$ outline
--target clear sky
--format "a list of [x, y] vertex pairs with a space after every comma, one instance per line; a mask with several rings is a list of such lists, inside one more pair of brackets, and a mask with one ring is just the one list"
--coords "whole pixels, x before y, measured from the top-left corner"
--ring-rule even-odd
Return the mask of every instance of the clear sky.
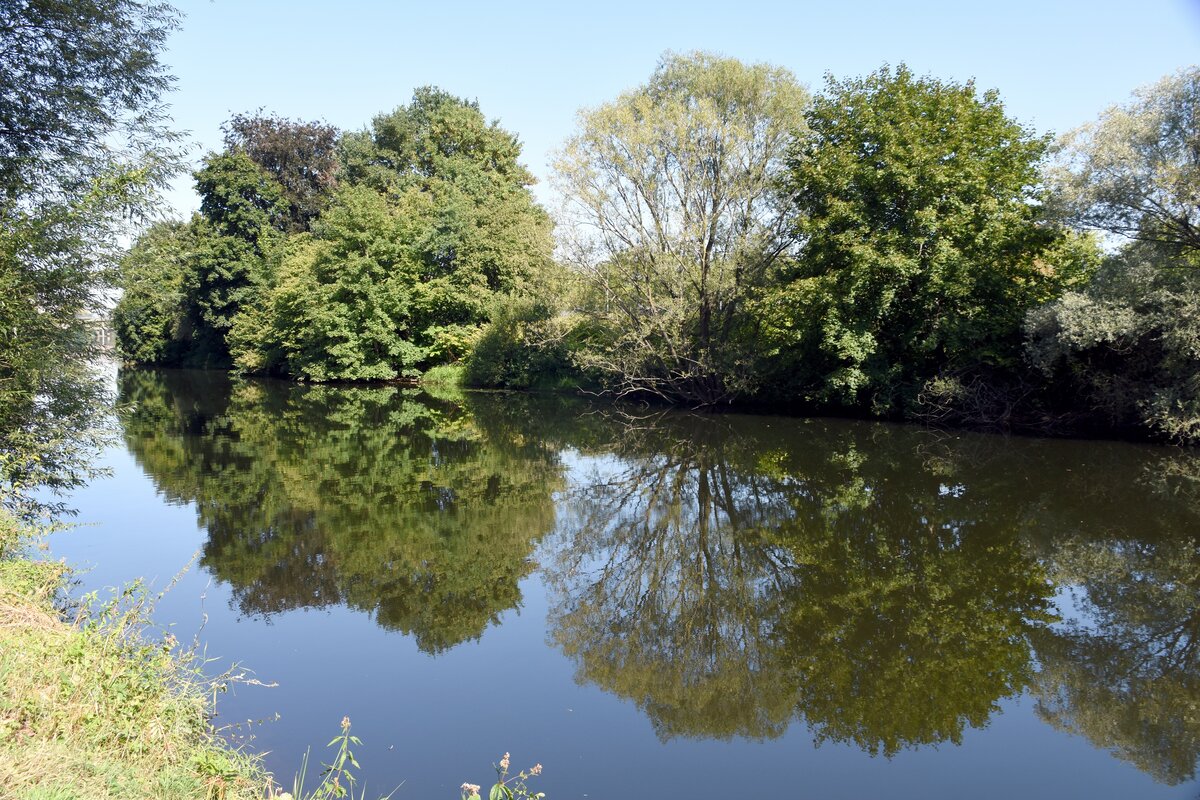
[[[663, 51], [709, 50], [751, 62], [768, 62], [789, 68], [814, 92], [822, 87], [825, 73], [841, 78], [865, 74], [885, 63], [905, 62], [917, 72], [998, 89], [1011, 115], [1041, 132], [1063, 132], [1092, 119], [1107, 106], [1126, 100], [1134, 89], [1200, 60], [1200, 0], [1039, 0], [927, 2], [727, 2], [623, 0], [600, 2], [466, 2], [393, 0], [175, 0], [186, 16], [164, 57], [179, 80], [172, 100], [175, 123], [196, 142], [196, 156], [221, 145], [220, 125], [233, 113], [262, 109], [292, 118], [322, 119], [341, 128], [360, 129], [376, 114], [409, 101], [414, 86], [433, 85], [479, 102], [484, 113], [519, 135], [524, 145], [524, 162], [544, 180], [550, 153], [573, 131], [578, 108], [597, 105], [646, 80]], [[198, 204], [185, 177], [167, 197], [181, 213]], [[545, 180], [536, 190], [546, 198]]]

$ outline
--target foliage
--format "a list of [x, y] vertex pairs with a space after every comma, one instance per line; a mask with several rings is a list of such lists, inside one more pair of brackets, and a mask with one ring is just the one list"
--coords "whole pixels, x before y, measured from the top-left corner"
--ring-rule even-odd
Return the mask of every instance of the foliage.
[[[510, 754], [506, 752], [494, 767], [497, 774], [496, 782], [489, 791], [489, 800], [542, 800], [545, 796], [544, 792], [532, 793], [527, 786], [527, 779], [540, 775], [543, 769], [540, 763], [521, 771], [514, 775], [510, 775]], [[464, 782], [461, 787], [462, 800], [479, 797], [480, 786]]]
[[1165, 256], [1154, 246], [1138, 244], [1111, 258], [1088, 286], [1030, 314], [1027, 323], [1029, 358], [1064, 397], [1061, 403], [1093, 414], [1103, 426], [1119, 429], [1143, 429], [1179, 442], [1200, 442], [1200, 274], [1195, 268]]
[[1156, 243], [1174, 251], [1200, 251], [1200, 68], [1190, 67], [1138, 91], [1131, 102], [1108, 109], [1098, 121], [1068, 134], [1060, 145], [1061, 161], [1054, 175], [1063, 205], [1075, 223], [1141, 241]]
[[556, 319], [553, 301], [535, 297], [523, 298], [508, 298], [496, 303], [489, 322], [474, 342], [467, 358], [463, 377], [467, 385], [515, 389], [552, 386], [561, 381], [570, 380], [574, 373], [564, 320]]
[[1008, 118], [996, 92], [977, 94], [974, 85], [919, 78], [903, 66], [844, 81], [830, 80], [807, 114], [810, 134], [791, 151], [785, 185], [794, 205], [794, 232], [802, 244], [800, 255], [781, 269], [781, 285], [768, 291], [757, 309], [771, 345], [764, 353], [765, 382], [777, 394], [884, 413], [895, 412], [923, 383], [943, 371], [987, 365], [1010, 368], [1021, 361], [1021, 319], [1028, 308], [1051, 297], [1078, 270], [1076, 258], [1050, 263], [1060, 234], [1039, 223], [1038, 166], [1048, 143]]
[[[430, 366], [458, 361], [468, 353], [496, 298], [531, 291], [552, 273], [550, 223], [527, 189], [533, 178], [516, 160], [521, 149], [515, 137], [494, 123], [487, 124], [476, 105], [431, 88], [416, 92], [412, 104], [376, 118], [372, 130], [347, 135], [338, 143], [339, 164], [334, 163], [335, 130], [327, 126], [262, 116], [235, 116], [226, 127], [226, 151], [209, 155], [195, 177], [202, 211], [187, 227], [189, 247], [166, 253], [153, 238], [135, 248], [119, 313], [122, 352], [139, 364], [234, 365], [243, 372], [282, 373], [305, 382], [411, 379]], [[146, 283], [150, 276], [166, 278], [158, 287]]]
[[[148, 621], [150, 596], [144, 589], [133, 585], [103, 604], [91, 597], [78, 611], [78, 623], [64, 622], [58, 599], [67, 575], [61, 564], [23, 559], [11, 553], [0, 561], [0, 777], [8, 796], [136, 800], [140, 798], [188, 797], [236, 800], [259, 798], [270, 781], [257, 759], [231, 747], [216, 735], [209, 722], [212, 696], [231, 676], [204, 678], [195, 652], [179, 646], [170, 634], [152, 634]], [[11, 520], [3, 519], [0, 528], [12, 527]]]
[[288, 205], [288, 220], [285, 227], [290, 232], [306, 231], [324, 209], [337, 183], [337, 144], [339, 133], [335, 127], [326, 123], [294, 121], [274, 115], [266, 115], [261, 112], [254, 114], [235, 114], [224, 127], [226, 150], [231, 153], [242, 152], [277, 182]]
[[294, 377], [314, 381], [343, 380], [382, 380], [415, 375], [425, 351], [414, 341], [413, 318], [417, 303], [418, 263], [404, 243], [411, 221], [391, 206], [384, 195], [364, 187], [344, 187], [317, 226], [313, 237], [291, 240], [273, 285], [260, 304], [239, 317], [234, 349], [236, 365], [247, 371], [267, 371], [277, 366]]
[[138, 0], [82, 0], [68, 4], [47, 0], [4, 0], [0, 5], [0, 156], [0, 209], [12, 214], [14, 204], [26, 204], [35, 198], [59, 202], [82, 196], [97, 177], [110, 172], [115, 165], [152, 167], [164, 157], [160, 141], [169, 135], [160, 125], [165, 115], [163, 99], [174, 81], [158, 59], [168, 35], [178, 26], [178, 12], [167, 3]]
[[569, 139], [554, 164], [557, 186], [565, 201], [561, 221], [569, 263], [586, 275], [593, 294], [585, 309], [606, 332], [576, 356], [583, 365], [603, 371], [619, 394], [651, 393], [666, 399], [702, 404], [724, 402], [745, 389], [743, 371], [747, 355], [739, 340], [744, 302], [786, 246], [773, 190], [786, 148], [804, 123], [801, 114], [809, 96], [788, 71], [765, 65], [750, 65], [705, 53], [665, 56], [646, 85], [624, 93], [614, 101], [580, 114], [578, 132]]
[[346, 134], [341, 147], [345, 180], [384, 191], [395, 197], [402, 212], [413, 219], [412, 237], [406, 242], [419, 255], [422, 284], [441, 284], [437, 291], [449, 296], [460, 294], [458, 312], [431, 307], [429, 313], [445, 322], [481, 322], [483, 309], [466, 298], [472, 294], [527, 288], [551, 267], [551, 223], [528, 189], [535, 179], [518, 161], [520, 146], [516, 136], [493, 122], [487, 123], [476, 102], [469, 102], [432, 87], [417, 89], [410, 104], [374, 118], [370, 131]]
[[163, 97], [172, 81], [157, 58], [178, 17], [168, 4], [122, 0], [65, 4], [46, 0], [5, 0], [0, 3], [0, 463], [4, 506], [26, 518], [63, 507], [37, 499], [33, 491], [40, 482], [63, 490], [87, 476], [88, 457], [103, 440], [101, 403], [104, 393], [98, 377], [85, 366], [94, 351], [87, 317], [103, 317], [105, 292], [110, 288], [123, 234], [131, 217], [139, 217], [150, 210], [154, 193], [174, 168], [173, 138], [163, 127]]
[[122, 260], [120, 267], [123, 296], [113, 312], [113, 324], [121, 352], [130, 360], [145, 364], [177, 364], [183, 361], [188, 328], [193, 322], [187, 315], [187, 261], [194, 256], [193, 232], [190, 226], [177, 222], [163, 222], [152, 226], [142, 234]]
[[[353, 770], [361, 769], [350, 746], [362, 746], [362, 741], [356, 736], [350, 734], [350, 717], [343, 717], [340, 733], [329, 742], [328, 747], [337, 749], [331, 763], [323, 765], [320, 783], [310, 791], [304, 787], [307, 776], [309, 753], [305, 753], [300, 770], [293, 780], [293, 792], [274, 795], [272, 800], [336, 800], [347, 796], [352, 800], [363, 800], [367, 797], [365, 786], [361, 792], [359, 798], [355, 798], [354, 789], [359, 779]], [[386, 795], [379, 800], [389, 800], [396, 790]]]

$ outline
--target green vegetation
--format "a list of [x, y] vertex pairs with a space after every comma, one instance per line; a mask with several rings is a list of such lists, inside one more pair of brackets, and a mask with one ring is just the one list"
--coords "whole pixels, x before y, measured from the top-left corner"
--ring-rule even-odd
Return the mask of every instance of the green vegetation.
[[480, 387], [578, 389], [701, 407], [747, 404], [1042, 432], [1114, 431], [1187, 443], [1200, 438], [1200, 335], [1197, 331], [1197, 116], [1200, 70], [1183, 70], [1056, 144], [1009, 117], [997, 92], [886, 66], [862, 78], [830, 79], [814, 97], [785, 70], [697, 52], [665, 55], [647, 83], [584, 113], [554, 161], [558, 260], [552, 256], [551, 217], [534, 202], [516, 136], [485, 118], [477, 104], [429, 87], [356, 133], [262, 114], [237, 115], [226, 125], [225, 150], [210, 154], [195, 175], [202, 211], [187, 223], [162, 223], [147, 230], [123, 260], [124, 295], [115, 313], [120, 348], [128, 360], [145, 365], [225, 367], [308, 382], [421, 380]]
[[84, 315], [103, 314], [103, 293], [110, 288], [128, 218], [148, 211], [154, 188], [168, 177], [175, 161], [172, 135], [162, 127], [165, 94], [172, 82], [157, 59], [178, 18], [166, 4], [128, 0], [88, 0], [67, 4], [42, 0], [5, 3], [0, 21], [0, 247], [0, 506], [26, 520], [64, 510], [51, 499], [33, 494], [36, 487], [64, 490], [86, 479], [89, 456], [102, 438], [98, 425], [102, 386], [86, 365], [93, 351]]
[[123, 262], [125, 293], [114, 315], [124, 355], [143, 365], [235, 366], [243, 372], [281, 374], [305, 381], [377, 381], [415, 377], [432, 367], [462, 360], [496, 308], [546, 286], [553, 276], [549, 217], [533, 201], [527, 186], [534, 180], [517, 159], [521, 148], [513, 135], [485, 119], [478, 105], [430, 88], [418, 89], [410, 104], [376, 117], [369, 130], [338, 135], [328, 126], [260, 116], [238, 116], [229, 124], [224, 152], [210, 154], [195, 175], [202, 211], [187, 224], [165, 223], [148, 230]]
[[580, 114], [580, 131], [568, 140], [555, 165], [556, 178], [565, 206], [561, 221], [568, 262], [583, 278], [582, 312], [589, 322], [575, 355], [580, 365], [595, 370], [620, 395], [654, 395], [665, 400], [707, 405], [725, 402], [745, 390], [746, 367], [753, 353], [744, 306], [749, 296], [761, 286], [770, 267], [788, 246], [777, 210], [777, 179], [787, 147], [804, 132], [803, 110], [809, 95], [786, 70], [698, 53], [665, 57], [647, 85], [622, 94], [616, 101]]
[[1063, 165], [1055, 174], [1059, 199], [1070, 219], [1127, 242], [1111, 254], [1090, 283], [1029, 314], [1026, 326], [1031, 361], [1040, 369], [1061, 408], [1084, 413], [1096, 427], [1149, 431], [1178, 442], [1200, 442], [1200, 69], [1191, 68], [1141, 91], [1132, 103], [1110, 109], [1095, 123], [1066, 138]]
[[790, 154], [785, 186], [793, 201], [794, 235], [803, 244], [799, 255], [780, 270], [780, 282], [765, 293], [760, 309], [770, 347], [760, 354], [766, 384], [776, 392], [794, 392], [803, 399], [890, 414], [909, 406], [928, 380], [1017, 367], [1021, 361], [1023, 317], [1029, 309], [1055, 295], [1083, 270], [1071, 249], [1054, 247], [1067, 233], [1043, 224], [1037, 184], [1047, 138], [1034, 136], [1007, 117], [995, 91], [978, 96], [974, 87], [921, 78], [902, 67], [843, 82], [832, 80], [807, 113], [809, 133]]
[[213, 692], [230, 677], [205, 678], [200, 660], [169, 636], [149, 636], [147, 615], [149, 595], [133, 586], [103, 605], [92, 599], [79, 608], [72, 623], [59, 603], [67, 569], [60, 564], [21, 556], [32, 534], [6, 516], [0, 519], [0, 697], [0, 781], [14, 800], [54, 798], [65, 800], [130, 800], [169, 797], [239, 799], [261, 798], [271, 783], [255, 757], [232, 748], [214, 733], [210, 721]]

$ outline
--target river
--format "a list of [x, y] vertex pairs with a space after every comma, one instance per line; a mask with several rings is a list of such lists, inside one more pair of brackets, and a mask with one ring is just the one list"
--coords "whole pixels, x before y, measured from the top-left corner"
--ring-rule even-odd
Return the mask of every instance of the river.
[[509, 750], [515, 767], [545, 764], [532, 786], [555, 800], [571, 798], [1196, 798], [1200, 730], [1200, 454], [1152, 445], [999, 437], [848, 420], [693, 414], [590, 403], [567, 397], [382, 387], [305, 387], [270, 381], [232, 381], [223, 373], [126, 371], [119, 376], [121, 440], [102, 457], [111, 472], [69, 498], [83, 525], [52, 537], [51, 551], [82, 567], [79, 592], [143, 579], [165, 593], [155, 612], [180, 640], [198, 642], [215, 674], [235, 663], [259, 684], [237, 683], [219, 697], [217, 722], [258, 751], [286, 785], [309, 745], [315, 762], [345, 714], [363, 743], [357, 753], [368, 788], [403, 798], [457, 798], [462, 781], [489, 785], [492, 763]]

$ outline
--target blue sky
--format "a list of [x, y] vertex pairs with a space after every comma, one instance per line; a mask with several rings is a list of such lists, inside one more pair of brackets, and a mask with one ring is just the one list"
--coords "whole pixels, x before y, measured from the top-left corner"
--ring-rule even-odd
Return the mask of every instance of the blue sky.
[[[431, 84], [479, 102], [484, 113], [521, 137], [525, 162], [544, 182], [536, 190], [545, 199], [549, 154], [572, 132], [578, 108], [597, 105], [646, 80], [663, 51], [710, 50], [751, 62], [768, 62], [787, 67], [814, 92], [822, 87], [825, 73], [848, 78], [903, 61], [917, 72], [998, 89], [1011, 115], [1041, 131], [1063, 132], [1092, 119], [1103, 109], [1128, 98], [1133, 89], [1200, 60], [1200, 0], [945, 2], [631, 2], [410, 2], [286, 0], [176, 0], [186, 17], [164, 58], [179, 80], [172, 101], [176, 127], [189, 132], [199, 153], [220, 147], [220, 125], [233, 113], [263, 109], [293, 118], [323, 119], [342, 128], [360, 129], [376, 114], [407, 102], [414, 87]], [[186, 177], [167, 196], [181, 213], [197, 207]]]

